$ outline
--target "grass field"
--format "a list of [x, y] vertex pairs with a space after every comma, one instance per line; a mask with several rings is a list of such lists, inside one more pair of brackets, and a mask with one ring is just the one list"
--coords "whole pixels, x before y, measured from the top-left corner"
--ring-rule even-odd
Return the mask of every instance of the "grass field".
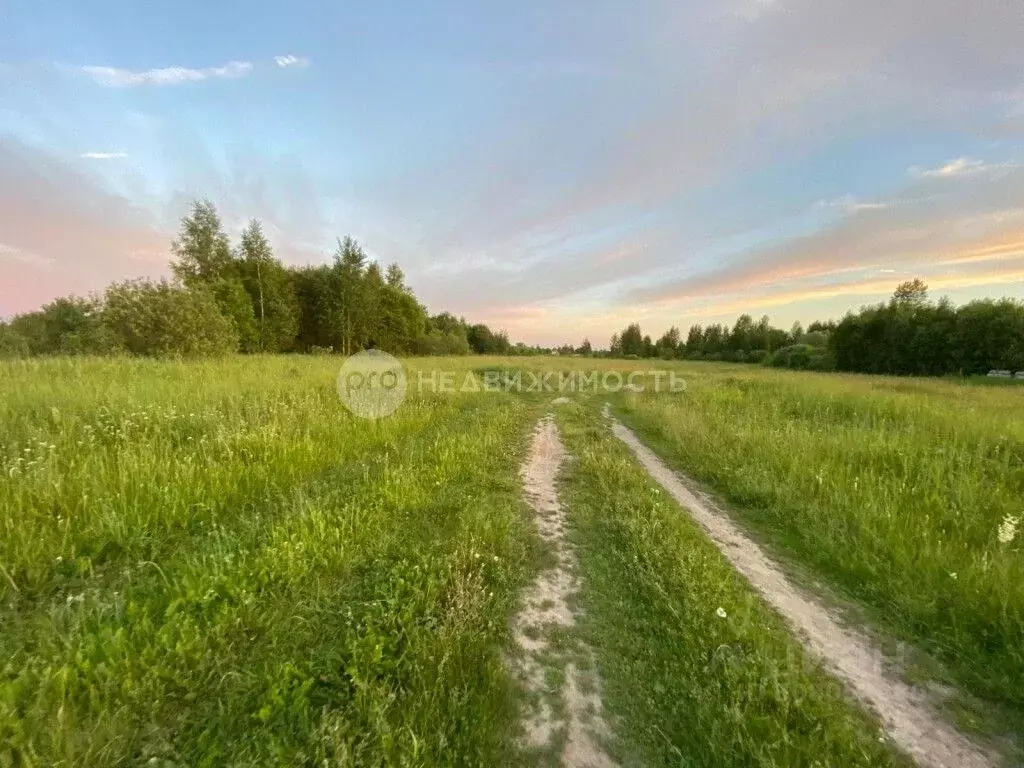
[[531, 410], [510, 395], [479, 398], [440, 396], [408, 402], [397, 417], [373, 423], [349, 418], [334, 391], [335, 361], [282, 358], [211, 363], [49, 362], [8, 366], [0, 422], [5, 425], [0, 560], [3, 565], [0, 701], [0, 765], [101, 765], [150, 761], [167, 765], [379, 763], [437, 764], [456, 753], [469, 763], [500, 764], [507, 746], [511, 698], [499, 652], [530, 554], [516, 474]]
[[578, 457], [567, 478], [566, 487], [584, 583], [584, 637], [597, 651], [598, 665], [605, 682], [606, 706], [621, 724], [623, 764], [703, 766], [889, 766], [905, 764], [891, 753], [875, 724], [851, 705], [838, 684], [818, 669], [774, 616], [699, 529], [648, 477], [589, 408], [575, 407], [559, 413], [568, 448]]
[[[352, 418], [335, 393], [338, 358], [253, 357], [204, 362], [48, 360], [0, 364], [0, 765], [511, 765], [531, 762], [516, 746], [523, 696], [509, 676], [510, 617], [545, 556], [523, 498], [519, 474], [533, 426], [552, 401], [550, 393], [413, 393], [395, 415], [375, 422]], [[615, 405], [658, 451], [738, 504], [742, 519], [771, 545], [865, 609], [882, 627], [942, 662], [937, 674], [1012, 712], [1022, 703], [1024, 579], [1020, 541], [999, 542], [1000, 524], [1024, 510], [1024, 390], [917, 381], [782, 373], [748, 367], [674, 364], [691, 384], [683, 394], [618, 397]], [[571, 454], [561, 487], [583, 584], [578, 640], [593, 647], [615, 733], [614, 752], [624, 765], [903, 765], [866, 715], [801, 650], [780, 621], [606, 431], [598, 411], [605, 397], [583, 395], [556, 416]], [[466, 359], [409, 361], [410, 376], [438, 369], [479, 374], [486, 368], [592, 369], [663, 366], [652, 362]]]
[[1024, 516], [1024, 390], [1016, 387], [984, 387], [947, 381], [805, 374], [722, 366], [690, 369], [688, 391], [675, 398], [631, 394], [622, 401], [622, 415], [659, 453], [727, 498], [762, 539], [847, 597], [851, 597], [894, 636], [913, 643], [942, 665], [920, 671], [958, 684], [978, 697], [1024, 712], [1024, 553], [1020, 536], [1007, 540], [1015, 519]]

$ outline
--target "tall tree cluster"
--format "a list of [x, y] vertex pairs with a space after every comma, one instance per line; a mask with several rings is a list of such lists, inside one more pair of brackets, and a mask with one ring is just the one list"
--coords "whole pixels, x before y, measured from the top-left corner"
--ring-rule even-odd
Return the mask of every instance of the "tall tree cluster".
[[759, 363], [790, 368], [904, 375], [980, 374], [995, 369], [1024, 372], [1024, 302], [1007, 298], [976, 300], [956, 308], [947, 300], [930, 301], [926, 284], [918, 279], [899, 284], [889, 301], [848, 313], [841, 321], [813, 322], [805, 329], [797, 322], [788, 331], [773, 327], [766, 316], [755, 322], [749, 314], [741, 315], [731, 327], [722, 324], [692, 325], [683, 341], [676, 327], [670, 329], [653, 345], [635, 322], [612, 337], [609, 351], [613, 356], [679, 358]]
[[396, 263], [382, 269], [351, 236], [340, 240], [329, 264], [289, 268], [278, 259], [259, 221], [251, 220], [234, 247], [212, 202], [196, 201], [171, 246], [173, 280], [128, 281], [109, 286], [101, 297], [61, 298], [37, 310], [0, 323], [0, 358], [50, 354], [123, 354], [165, 356], [198, 356], [230, 353], [331, 352], [350, 354], [369, 347], [400, 354], [504, 354], [516, 351], [505, 333], [443, 313], [431, 318], [406, 283], [404, 273]]
[[839, 323], [828, 340], [838, 370], [903, 375], [981, 374], [993, 369], [1024, 371], [1024, 303], [1012, 299], [976, 300], [956, 308], [946, 299], [934, 303], [928, 299], [926, 286], [918, 280], [900, 286], [890, 301], [849, 314]]

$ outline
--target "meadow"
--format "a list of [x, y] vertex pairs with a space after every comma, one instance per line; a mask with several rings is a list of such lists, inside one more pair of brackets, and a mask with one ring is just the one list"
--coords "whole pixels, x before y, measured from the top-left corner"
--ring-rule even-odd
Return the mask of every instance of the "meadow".
[[1015, 527], [1024, 514], [1024, 388], [980, 386], [975, 382], [783, 372], [727, 366], [690, 369], [687, 392], [676, 399], [634, 394], [621, 399], [621, 415], [660, 455], [729, 501], [739, 519], [808, 583], [821, 583], [895, 638], [910, 644], [904, 655], [911, 674], [959, 687], [977, 700], [953, 702], [965, 724], [983, 729], [992, 725], [992, 703], [1019, 724], [1024, 701], [1024, 547]]
[[[0, 765], [535, 765], [517, 746], [523, 695], [509, 676], [510, 618], [546, 555], [523, 497], [519, 474], [536, 420], [551, 409], [552, 393], [416, 391], [392, 416], [371, 422], [348, 413], [335, 390], [336, 357], [252, 356], [190, 362], [120, 359], [36, 359], [0, 365]], [[673, 394], [567, 393], [572, 402], [555, 413], [572, 456], [560, 479], [570, 538], [578, 553], [583, 619], [564, 647], [586, 642], [593, 649], [614, 733], [612, 751], [622, 765], [905, 765], [868, 714], [804, 653], [785, 626], [610, 435], [599, 411], [605, 400], [663, 456], [733, 503], [740, 520], [790, 565], [920, 652], [914, 674], [958, 686], [971, 698], [960, 717], [981, 718], [989, 705], [1011, 724], [1021, 702], [1024, 584], [1020, 538], [1007, 539], [1006, 520], [1020, 514], [1024, 488], [1024, 390], [938, 381], [817, 375], [713, 364], [463, 357], [408, 360], [411, 381], [437, 369], [482, 378], [487, 371], [675, 369], [687, 379], [687, 390]]]
[[531, 410], [512, 396], [423, 398], [410, 402], [392, 419], [370, 423], [349, 417], [335, 391], [336, 360], [284, 357], [196, 363], [164, 363], [108, 360], [24, 362], [6, 366], [0, 421], [3, 425], [0, 618], [0, 765], [152, 765], [439, 764], [453, 754], [472, 764], [500, 764], [506, 748], [511, 697], [499, 651], [531, 555], [516, 473]]

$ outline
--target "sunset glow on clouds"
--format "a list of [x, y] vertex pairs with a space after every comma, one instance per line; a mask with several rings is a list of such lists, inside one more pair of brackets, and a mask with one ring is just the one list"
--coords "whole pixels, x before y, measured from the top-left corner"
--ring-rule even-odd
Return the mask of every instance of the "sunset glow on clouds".
[[638, 320], [654, 335], [668, 326], [732, 319], [742, 311], [766, 312], [779, 324], [829, 317], [885, 297], [900, 280], [921, 276], [938, 296], [1024, 296], [1024, 16], [1015, 4], [933, 0], [926, 14], [911, 0], [738, 0], [734, 2], [541, 3], [530, 0], [503, 8], [447, 1], [427, 5], [298, 3], [249, 9], [243, 26], [230, 9], [189, 1], [161, 6], [102, 0], [81, 11], [66, 3], [14, 1], [0, 38], [0, 317], [34, 308], [60, 294], [93, 292], [114, 279], [165, 274], [170, 240], [191, 198], [210, 196], [234, 233], [250, 215], [262, 218], [280, 256], [294, 264], [327, 259], [337, 236], [351, 232], [376, 258], [401, 262], [410, 284], [434, 312], [445, 309], [500, 326], [527, 342], [601, 344], [627, 321]]

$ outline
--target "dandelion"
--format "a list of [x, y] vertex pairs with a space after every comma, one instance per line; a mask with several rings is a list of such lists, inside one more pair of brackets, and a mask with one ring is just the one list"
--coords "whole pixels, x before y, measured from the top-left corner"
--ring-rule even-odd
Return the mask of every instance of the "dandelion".
[[718, 617], [723, 619], [727, 618], [727, 613], [724, 608], [718, 606], [716, 613]]
[[1007, 515], [998, 528], [998, 539], [1000, 543], [1007, 544], [1013, 541], [1016, 536], [1017, 531], [1017, 527], [1021, 519], [1016, 516]]

